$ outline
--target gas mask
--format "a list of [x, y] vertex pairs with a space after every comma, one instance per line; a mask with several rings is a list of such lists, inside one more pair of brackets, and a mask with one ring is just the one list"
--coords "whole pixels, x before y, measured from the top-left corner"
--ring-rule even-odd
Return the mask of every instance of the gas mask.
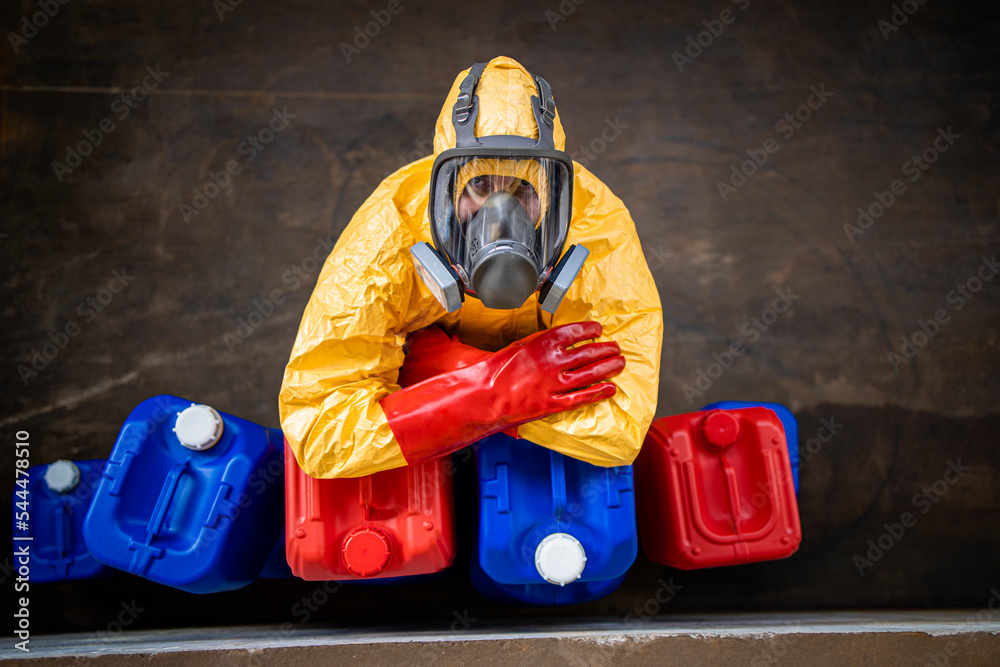
[[514, 309], [522, 306], [536, 290], [541, 308], [554, 314], [589, 253], [584, 247], [573, 245], [564, 253], [572, 207], [573, 166], [567, 153], [555, 150], [552, 134], [555, 106], [547, 82], [535, 76], [538, 96], [531, 99], [540, 139], [508, 135], [476, 138], [473, 131], [478, 110], [475, 89], [485, 64], [476, 64], [463, 82], [453, 112], [457, 148], [442, 151], [433, 164], [428, 208], [434, 246], [421, 242], [410, 249], [419, 276], [447, 311], [452, 312], [460, 308], [467, 294], [481, 300], [487, 308]]
[[466, 256], [471, 258], [471, 270], [469, 277], [474, 292], [488, 308], [511, 309], [520, 307], [535, 290], [539, 278], [534, 250], [535, 244], [535, 229], [525, 210], [514, 196], [506, 192], [497, 192], [490, 195], [469, 224], [466, 232], [467, 246]]

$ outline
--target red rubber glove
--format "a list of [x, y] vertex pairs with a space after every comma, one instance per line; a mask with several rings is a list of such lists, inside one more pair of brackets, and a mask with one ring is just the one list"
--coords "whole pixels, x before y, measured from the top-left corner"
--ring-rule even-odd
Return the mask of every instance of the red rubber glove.
[[625, 361], [616, 342], [591, 343], [567, 350], [572, 345], [600, 336], [602, 329], [598, 322], [583, 322], [564, 325], [533, 334], [468, 366], [429, 378], [383, 398], [380, 404], [408, 463], [412, 464], [448, 454], [491, 434], [547, 416], [610, 398], [616, 391], [616, 386], [607, 380], [624, 369]]
[[492, 355], [492, 353], [461, 343], [457, 337], [449, 337], [439, 326], [434, 325], [410, 334], [406, 344], [406, 357], [399, 374], [398, 382], [401, 387], [407, 387], [423, 380], [476, 363]]

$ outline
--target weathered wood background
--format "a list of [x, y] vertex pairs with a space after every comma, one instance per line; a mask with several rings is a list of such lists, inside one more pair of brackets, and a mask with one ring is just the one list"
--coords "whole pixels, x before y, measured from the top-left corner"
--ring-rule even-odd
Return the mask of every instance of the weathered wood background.
[[[644, 605], [662, 614], [710, 610], [956, 605], [984, 607], [1000, 582], [998, 280], [976, 282], [999, 250], [997, 141], [999, 22], [989, 2], [902, 2], [915, 13], [903, 23], [890, 2], [599, 2], [503, 3], [409, 2], [348, 62], [342, 49], [388, 2], [243, 2], [237, 5], [72, 0], [27, 39], [0, 44], [0, 224], [3, 471], [12, 471], [15, 432], [29, 430], [33, 463], [106, 456], [125, 416], [143, 398], [170, 392], [275, 428], [282, 373], [326, 240], [337, 235], [384, 175], [428, 152], [434, 121], [455, 74], [474, 62], [508, 54], [553, 84], [571, 151], [623, 198], [633, 215], [663, 301], [665, 323], [658, 415], [682, 413], [721, 399], [780, 401], [799, 417], [803, 448], [801, 511], [805, 539], [799, 553], [787, 561], [699, 572], [674, 572], [639, 558], [621, 589], [606, 600], [562, 610], [506, 609], [478, 599], [460, 565], [437, 583], [390, 588], [343, 587], [308, 615], [308, 620], [368, 624], [419, 619], [452, 627], [457, 618], [569, 615], [623, 616]], [[300, 599], [314, 595], [318, 585], [299, 581], [261, 582], [243, 591], [199, 598], [128, 578], [31, 589], [36, 630], [105, 630], [133, 598], [143, 610], [131, 627], [302, 622]], [[918, 521], [860, 576], [855, 560], [908, 510]], [[205, 208], [186, 221], [180, 209], [233, 159], [241, 169]], [[17, 32], [41, 10], [35, 0], [4, 3], [3, 32]], [[240, 143], [269, 124], [275, 108], [288, 110], [287, 124], [259, 151]], [[277, 289], [283, 298], [244, 341], [230, 336]], [[723, 199], [719, 187], [752, 153], [768, 160]], [[776, 290], [791, 290], [794, 306], [761, 329]], [[678, 59], [707, 22], [718, 31], [688, 62]], [[101, 142], [76, 164], [65, 148], [85, 140], [84, 131]], [[648, 604], [669, 578], [684, 588], [667, 604]], [[748, 349], [726, 369], [711, 367], [735, 341]], [[120, 97], [145, 79], [151, 92], [131, 107]], [[860, 206], [880, 215], [850, 239]], [[953, 484], [937, 483], [958, 462], [971, 468]], [[899, 180], [893, 203], [882, 212], [873, 204]], [[10, 510], [11, 474], [6, 474], [0, 517]], [[933, 337], [913, 334], [940, 314]], [[911, 360], [903, 357], [904, 338], [920, 344]], [[608, 142], [601, 135], [610, 121], [622, 130]], [[779, 124], [796, 111], [803, 122]]]

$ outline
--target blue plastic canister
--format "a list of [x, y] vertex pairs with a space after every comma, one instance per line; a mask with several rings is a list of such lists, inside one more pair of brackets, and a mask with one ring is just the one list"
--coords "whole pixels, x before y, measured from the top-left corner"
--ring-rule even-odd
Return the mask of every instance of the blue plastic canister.
[[778, 417], [784, 429], [786, 438], [795, 492], [797, 496], [799, 489], [799, 446], [797, 421], [794, 415], [786, 406], [776, 403], [740, 401], [721, 401], [705, 405], [700, 411], [707, 411], [719, 409], [726, 410], [760, 407], [772, 410]]
[[496, 600], [503, 595], [529, 604], [573, 604], [612, 593], [638, 554], [632, 466], [601, 468], [563, 455], [524, 440], [497, 433], [476, 444], [479, 491], [478, 562], [483, 574], [496, 585], [479, 586], [481, 593]]
[[477, 560], [472, 559], [470, 577], [477, 591], [484, 597], [494, 602], [510, 605], [528, 604], [542, 606], [558, 606], [585, 603], [605, 597], [615, 591], [624, 580], [625, 575], [613, 579], [590, 581], [579, 581], [561, 586], [552, 585], [547, 583], [537, 584], [500, 584], [489, 578], [482, 570]]
[[96, 560], [87, 548], [83, 538], [83, 522], [106, 461], [98, 460], [71, 461], [61, 460], [51, 464], [28, 468], [25, 486], [16, 488], [13, 497], [13, 521], [14, 553], [27, 546], [31, 583], [39, 583], [90, 578], [109, 574], [113, 572]]
[[126, 419], [105, 469], [84, 524], [84, 536], [91, 553], [103, 563], [195, 594], [237, 589], [251, 582], [260, 574], [275, 542], [282, 520], [283, 486], [282, 433], [174, 396], [164, 395], [145, 400]]
[[279, 534], [275, 536], [273, 543], [273, 547], [266, 559], [263, 568], [259, 574], [259, 578], [271, 579], [278, 578], [289, 578], [293, 576], [286, 557], [285, 536], [285, 530], [284, 523], [282, 520], [280, 528]]

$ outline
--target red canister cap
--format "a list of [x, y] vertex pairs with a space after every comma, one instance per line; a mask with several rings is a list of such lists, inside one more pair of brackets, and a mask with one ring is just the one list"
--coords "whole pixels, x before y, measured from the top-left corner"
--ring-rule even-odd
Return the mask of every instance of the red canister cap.
[[349, 571], [361, 577], [368, 577], [376, 575], [383, 571], [390, 561], [392, 556], [392, 543], [388, 535], [380, 529], [372, 527], [358, 528], [345, 539], [342, 550], [342, 561]]
[[719, 448], [725, 448], [735, 443], [739, 437], [740, 429], [739, 420], [727, 411], [717, 410], [711, 412], [703, 418], [700, 428], [702, 436], [707, 443]]

